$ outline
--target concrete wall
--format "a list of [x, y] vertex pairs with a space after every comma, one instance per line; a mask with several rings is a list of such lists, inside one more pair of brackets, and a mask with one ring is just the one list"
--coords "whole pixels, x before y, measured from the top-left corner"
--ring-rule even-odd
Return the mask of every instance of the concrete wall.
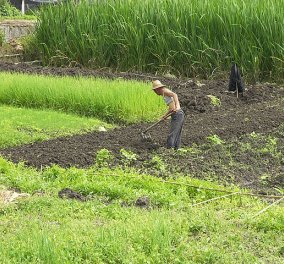
[[0, 22], [0, 32], [1, 30], [4, 34], [4, 41], [7, 42], [11, 41], [11, 40], [20, 38], [29, 34], [33, 32], [35, 28], [35, 25], [36, 21], [22, 20], [5, 20]]

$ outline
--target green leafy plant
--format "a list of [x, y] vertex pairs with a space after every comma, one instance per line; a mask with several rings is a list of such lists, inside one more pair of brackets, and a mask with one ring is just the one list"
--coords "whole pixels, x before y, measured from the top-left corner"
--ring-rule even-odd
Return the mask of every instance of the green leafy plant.
[[197, 145], [194, 144], [190, 147], [185, 147], [178, 149], [178, 152], [177, 150], [176, 154], [181, 156], [189, 154], [198, 154], [200, 151], [197, 146]]
[[209, 96], [212, 105], [215, 106], [221, 106], [221, 100], [217, 97], [213, 95], [207, 95], [208, 98]]
[[53, 181], [57, 179], [64, 171], [65, 170], [57, 165], [53, 165], [53, 166], [47, 169], [43, 172], [42, 177], [45, 181]]
[[153, 168], [162, 172], [164, 172], [166, 170], [166, 166], [162, 159], [162, 158], [157, 155], [154, 155], [150, 161], [151, 162], [149, 162], [152, 167]]
[[278, 140], [277, 138], [269, 136], [267, 139], [265, 147], [264, 147], [259, 150], [260, 153], [265, 154], [270, 154], [274, 156], [281, 155], [281, 152], [278, 152], [277, 142]]
[[253, 132], [248, 135], [253, 139], [256, 139], [260, 137], [260, 134], [253, 131]]
[[135, 161], [137, 160], [138, 155], [133, 152], [129, 150], [125, 150], [124, 148], [120, 150], [120, 152], [124, 165], [128, 166], [129, 165]]
[[268, 181], [271, 177], [270, 175], [265, 173], [266, 174], [264, 174], [259, 177], [260, 181], [262, 184], [262, 185], [266, 185]]
[[215, 135], [209, 136], [207, 138], [213, 145], [217, 145], [224, 144], [224, 142], [218, 135], [214, 134]]
[[111, 152], [111, 151], [108, 150], [104, 148], [102, 149], [98, 151], [97, 150], [96, 159], [96, 166], [100, 167], [104, 167], [108, 166], [111, 161], [112, 161], [114, 157]]

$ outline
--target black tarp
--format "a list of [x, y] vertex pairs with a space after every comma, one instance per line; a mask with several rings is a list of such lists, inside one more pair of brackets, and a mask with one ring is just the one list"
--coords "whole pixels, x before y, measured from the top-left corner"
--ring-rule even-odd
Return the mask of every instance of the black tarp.
[[237, 65], [238, 64], [233, 63], [231, 69], [231, 71], [229, 81], [229, 91], [232, 92], [238, 91], [239, 93], [243, 93], [244, 91], [244, 84], [241, 77], [240, 71]]

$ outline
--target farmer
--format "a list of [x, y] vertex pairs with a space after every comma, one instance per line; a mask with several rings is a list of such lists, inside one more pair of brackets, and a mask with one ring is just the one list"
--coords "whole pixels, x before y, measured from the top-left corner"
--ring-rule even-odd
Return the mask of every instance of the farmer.
[[155, 80], [152, 84], [152, 88], [155, 93], [160, 96], [163, 96], [164, 100], [168, 107], [168, 111], [165, 114], [161, 119], [162, 119], [166, 120], [167, 116], [171, 113], [171, 118], [170, 131], [167, 140], [167, 147], [170, 148], [175, 148], [176, 150], [180, 148], [181, 140], [181, 135], [182, 129], [184, 122], [184, 113], [180, 106], [179, 100], [177, 94], [173, 92], [169, 89], [164, 86], [159, 80]]

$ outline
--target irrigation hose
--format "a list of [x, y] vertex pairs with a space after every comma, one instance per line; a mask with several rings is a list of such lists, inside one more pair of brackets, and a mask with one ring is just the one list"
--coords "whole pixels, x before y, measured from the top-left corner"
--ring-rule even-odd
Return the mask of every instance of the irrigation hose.
[[258, 216], [266, 211], [271, 207], [279, 203], [283, 200], [284, 200], [284, 196], [280, 199], [279, 199], [273, 203], [263, 209], [253, 216], [252, 218], [254, 218]]
[[[220, 189], [212, 188], [205, 187], [192, 185], [185, 183], [174, 182], [170, 181], [162, 180], [159, 179], [160, 182], [177, 185], [186, 186], [193, 188], [205, 190], [211, 191], [222, 192], [230, 194], [236, 194], [236, 192], [225, 190]], [[238, 195], [245, 196], [253, 196], [265, 198], [279, 199], [284, 198], [284, 196], [282, 195], [268, 195], [256, 193], [249, 193], [237, 192]], [[114, 174], [109, 174], [109, 173], [104, 176], [110, 176], [121, 177], [120, 175]], [[137, 179], [137, 177], [136, 177], [132, 177], [130, 178]], [[97, 173], [93, 173], [97, 175], [99, 174]], [[102, 174], [98, 175], [101, 176], [101, 175]]]
[[212, 198], [208, 200], [203, 201], [195, 204], [192, 204], [191, 207], [192, 207], [203, 204], [213, 201], [223, 198], [231, 196], [238, 194], [240, 193], [238, 192], [234, 192], [236, 193], [233, 193], [225, 195]]

